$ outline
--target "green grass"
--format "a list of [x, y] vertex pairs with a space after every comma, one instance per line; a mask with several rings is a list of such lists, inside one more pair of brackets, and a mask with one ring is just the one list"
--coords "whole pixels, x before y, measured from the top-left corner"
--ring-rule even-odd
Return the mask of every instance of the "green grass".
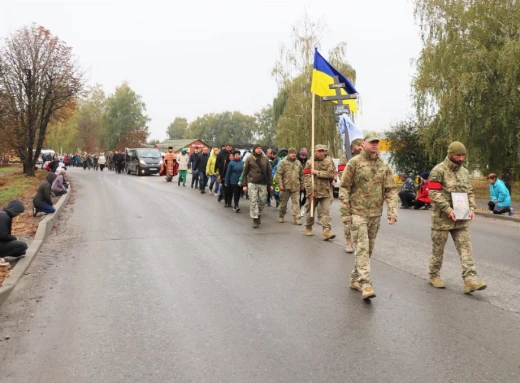
[[27, 203], [30, 201], [37, 191], [39, 185], [46, 176], [48, 172], [44, 171], [36, 171], [36, 177], [28, 177], [23, 174], [20, 168], [14, 168], [8, 167], [6, 168], [0, 168], [0, 206], [5, 206], [11, 199], [19, 199]]
[[20, 172], [23, 170], [19, 167], [0, 167], [0, 175], [4, 173], [11, 173]]

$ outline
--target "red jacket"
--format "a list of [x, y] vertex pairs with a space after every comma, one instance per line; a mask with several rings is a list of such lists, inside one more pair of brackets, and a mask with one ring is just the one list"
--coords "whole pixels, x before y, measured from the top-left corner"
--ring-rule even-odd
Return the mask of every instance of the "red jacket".
[[421, 186], [420, 186], [416, 199], [423, 202], [427, 204], [431, 204], [432, 202], [430, 198], [428, 193], [429, 191], [429, 180], [426, 182]]

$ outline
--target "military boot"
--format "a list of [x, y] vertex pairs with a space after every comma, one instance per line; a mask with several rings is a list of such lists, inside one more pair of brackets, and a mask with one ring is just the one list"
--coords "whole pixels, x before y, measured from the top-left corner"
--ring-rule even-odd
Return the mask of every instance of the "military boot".
[[284, 217], [283, 216], [279, 216], [278, 218], [278, 222], [280, 223], [284, 223]]
[[308, 236], [312, 236], [314, 235], [312, 231], [312, 226], [306, 226], [305, 235]]
[[360, 292], [362, 292], [363, 291], [359, 282], [357, 281], [351, 281], [349, 287], [354, 290], [356, 290]]
[[366, 286], [362, 287], [362, 299], [367, 300], [365, 299], [375, 298], [376, 296], [376, 295], [370, 285], [364, 285]]
[[261, 217], [259, 214], [257, 220], [258, 225], [262, 224], [261, 223]]
[[258, 228], [259, 226], [258, 220], [257, 218], [253, 218], [253, 228]]
[[445, 283], [440, 279], [441, 278], [437, 276], [435, 277], [430, 277], [429, 282], [429, 284], [436, 288], [443, 289], [446, 287]]
[[295, 217], [297, 218], [294, 218], [294, 224], [297, 225], [302, 225], [302, 223], [299, 217]]
[[323, 240], [325, 241], [336, 238], [335, 237], [335, 234], [331, 233], [329, 229], [325, 229], [323, 232]]
[[346, 243], [345, 252], [348, 253], [352, 253], [354, 252], [352, 240], [348, 240]]
[[464, 294], [469, 294], [475, 291], [480, 291], [486, 289], [487, 286], [485, 282], [481, 282], [474, 280], [464, 281]]

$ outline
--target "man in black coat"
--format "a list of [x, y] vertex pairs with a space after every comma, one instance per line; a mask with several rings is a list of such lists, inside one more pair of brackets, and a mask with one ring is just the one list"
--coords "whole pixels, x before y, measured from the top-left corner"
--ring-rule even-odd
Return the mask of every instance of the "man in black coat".
[[206, 170], [207, 165], [209, 158], [209, 148], [204, 147], [203, 152], [199, 154], [195, 160], [194, 169], [198, 169], [199, 179], [199, 185], [201, 194], [205, 194], [205, 188], [207, 183], [208, 177]]
[[[219, 177], [223, 180], [225, 176], [225, 166], [229, 159], [229, 156], [232, 151], [232, 145], [229, 143], [227, 143], [224, 148], [223, 147], [217, 156], [215, 167], [215, 171], [218, 171], [219, 175]], [[221, 201], [224, 196], [224, 187], [220, 187], [220, 193], [218, 199], [219, 203]]]
[[215, 168], [215, 172], [216, 171], [218, 170], [220, 177], [223, 179], [225, 175], [223, 174], [224, 172], [224, 166], [227, 161], [228, 161], [230, 153], [232, 152], [232, 145], [228, 142], [225, 147], [221, 150], [217, 156]]
[[23, 203], [19, 200], [14, 200], [9, 202], [6, 206], [0, 213], [0, 257], [20, 257], [25, 255], [28, 247], [26, 243], [22, 241], [18, 241], [16, 237], [11, 234], [12, 223], [12, 219], [22, 213], [25, 209]]

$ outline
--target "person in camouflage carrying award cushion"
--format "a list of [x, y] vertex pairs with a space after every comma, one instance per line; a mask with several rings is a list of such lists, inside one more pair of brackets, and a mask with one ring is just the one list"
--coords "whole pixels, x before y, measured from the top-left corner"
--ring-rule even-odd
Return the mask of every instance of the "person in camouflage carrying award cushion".
[[[444, 249], [449, 234], [451, 234], [460, 258], [462, 269], [462, 277], [464, 281], [464, 293], [468, 294], [475, 291], [483, 290], [487, 287], [486, 283], [476, 280], [477, 274], [474, 262], [469, 227], [470, 222], [474, 217], [474, 211], [476, 207], [472, 184], [467, 169], [462, 166], [466, 156], [466, 148], [462, 143], [455, 141], [449, 145], [447, 158], [441, 163], [435, 166], [430, 175], [429, 195], [433, 205], [431, 230], [432, 246], [429, 268], [430, 277], [429, 282], [435, 288], [445, 288], [445, 284], [440, 277], [440, 271], [442, 266]], [[466, 202], [469, 208], [469, 219], [462, 219], [455, 214], [457, 208], [454, 204], [452, 193], [457, 193], [457, 197], [460, 198], [460, 193], [465, 193]]]

